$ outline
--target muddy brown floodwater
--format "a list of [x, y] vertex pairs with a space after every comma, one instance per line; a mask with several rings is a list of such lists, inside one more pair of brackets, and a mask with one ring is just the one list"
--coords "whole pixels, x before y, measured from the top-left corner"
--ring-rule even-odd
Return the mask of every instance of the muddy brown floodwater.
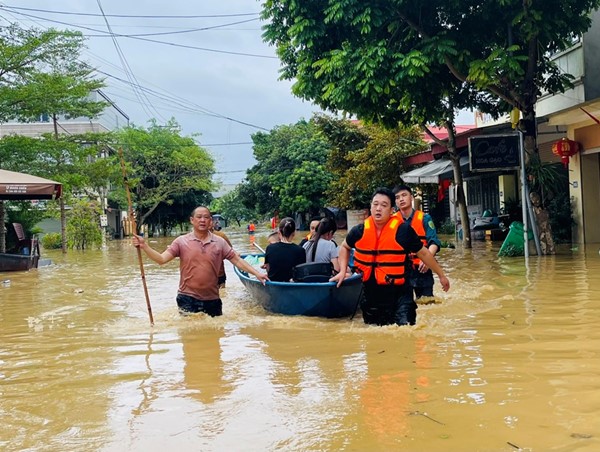
[[[55, 264], [35, 271], [0, 274], [0, 302], [0, 449], [6, 451], [281, 451], [600, 451], [600, 245], [589, 245], [586, 251], [565, 249], [554, 257], [510, 258], [497, 258], [499, 243], [477, 242], [472, 250], [444, 249], [438, 257], [453, 283], [451, 291], [443, 294], [435, 285], [440, 304], [419, 307], [416, 327], [377, 327], [364, 325], [361, 318], [333, 320], [271, 315], [255, 306], [227, 262], [228, 284], [223, 292], [224, 314], [221, 318], [179, 317], [174, 300], [178, 276], [177, 261], [161, 267], [145, 259], [148, 287], [156, 324], [149, 325], [135, 249], [126, 241], [109, 242], [105, 250], [67, 253], [44, 252]], [[246, 233], [226, 231], [240, 253], [254, 252]], [[259, 231], [254, 239], [265, 247], [267, 231]], [[163, 249], [169, 241], [160, 238], [152, 246]]]

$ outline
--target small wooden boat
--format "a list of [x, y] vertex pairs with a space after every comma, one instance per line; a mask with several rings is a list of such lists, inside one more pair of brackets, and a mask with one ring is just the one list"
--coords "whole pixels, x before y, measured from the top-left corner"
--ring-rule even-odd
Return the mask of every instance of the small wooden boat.
[[0, 272], [19, 271], [27, 271], [33, 268], [38, 268], [39, 255], [8, 254], [4, 253], [0, 253]]
[[[234, 271], [255, 301], [268, 311], [276, 314], [313, 316], [329, 318], [336, 318], [349, 317], [355, 313], [359, 299], [362, 295], [362, 277], [358, 274], [353, 275], [345, 280], [338, 289], [335, 282], [275, 282], [267, 281], [265, 285], [234, 266]], [[258, 259], [263, 255], [249, 255]]]
[[17, 247], [9, 253], [0, 253], [0, 272], [17, 271], [27, 271], [37, 267], [40, 263], [40, 251], [39, 242], [36, 236], [30, 239], [26, 238], [21, 224], [17, 223], [13, 223], [18, 241]]

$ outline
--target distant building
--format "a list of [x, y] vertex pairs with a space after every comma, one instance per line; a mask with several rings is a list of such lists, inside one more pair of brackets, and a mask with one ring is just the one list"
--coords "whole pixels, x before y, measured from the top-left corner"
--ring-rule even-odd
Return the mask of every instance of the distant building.
[[[102, 101], [110, 103], [101, 114], [96, 118], [92, 119], [80, 117], [68, 119], [63, 116], [59, 116], [59, 133], [70, 134], [78, 134], [92, 132], [106, 132], [115, 130], [129, 125], [129, 117], [105, 94], [99, 90], [91, 93], [89, 97], [93, 101]], [[29, 122], [9, 121], [5, 123], [0, 123], [0, 138], [9, 135], [19, 135], [31, 137], [37, 137], [47, 133], [54, 133], [54, 128], [52, 118], [46, 114], [40, 116], [39, 121]]]

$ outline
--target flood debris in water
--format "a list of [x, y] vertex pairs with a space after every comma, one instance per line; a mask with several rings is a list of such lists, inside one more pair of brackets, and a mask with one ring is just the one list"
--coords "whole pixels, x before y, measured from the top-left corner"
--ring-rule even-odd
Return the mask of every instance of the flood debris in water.
[[444, 423], [435, 419], [430, 416], [425, 412], [417, 411], [413, 411], [408, 413], [410, 414], [408, 415], [419, 415], [424, 417], [428, 419], [441, 425], [445, 425]]
[[570, 435], [572, 438], [581, 439], [590, 439], [594, 436], [593, 435], [584, 433], [573, 433]]

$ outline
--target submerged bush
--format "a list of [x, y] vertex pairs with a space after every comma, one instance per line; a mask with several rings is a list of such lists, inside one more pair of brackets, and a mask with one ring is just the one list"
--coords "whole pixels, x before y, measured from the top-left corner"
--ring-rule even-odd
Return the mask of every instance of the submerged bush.
[[556, 195], [548, 204], [548, 208], [553, 239], [555, 243], [559, 244], [564, 243], [570, 243], [572, 240], [572, 227], [576, 224], [572, 217], [572, 208], [570, 198], [568, 193], [562, 192]]
[[453, 221], [449, 218], [448, 218], [437, 228], [437, 232], [440, 234], [449, 235], [454, 235], [455, 233], [455, 225]]
[[42, 246], [46, 249], [60, 249], [62, 245], [61, 234], [59, 233], [49, 233], [42, 236], [41, 241]]
[[99, 207], [96, 203], [82, 200], [73, 203], [73, 207], [67, 223], [67, 242], [69, 247], [83, 250], [95, 246], [100, 246], [102, 242], [102, 230], [100, 224], [100, 219], [101, 211]]

